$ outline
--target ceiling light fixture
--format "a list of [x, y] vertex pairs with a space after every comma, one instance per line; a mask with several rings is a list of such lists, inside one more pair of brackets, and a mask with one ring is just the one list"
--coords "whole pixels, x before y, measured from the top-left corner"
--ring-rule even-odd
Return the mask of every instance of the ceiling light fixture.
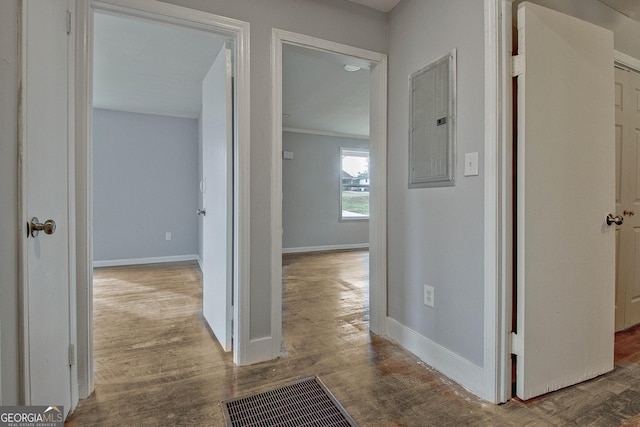
[[349, 72], [353, 72], [357, 71], [361, 69], [361, 67], [355, 65], [347, 64], [345, 66], [344, 64], [344, 69]]

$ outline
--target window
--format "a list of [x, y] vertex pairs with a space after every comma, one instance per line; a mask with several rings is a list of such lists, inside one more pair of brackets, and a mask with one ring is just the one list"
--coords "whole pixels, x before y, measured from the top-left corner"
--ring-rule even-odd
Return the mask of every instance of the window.
[[369, 174], [369, 151], [366, 149], [353, 149], [341, 148], [341, 192], [340, 190], [341, 207], [340, 220], [360, 220], [369, 218], [369, 187], [370, 183]]

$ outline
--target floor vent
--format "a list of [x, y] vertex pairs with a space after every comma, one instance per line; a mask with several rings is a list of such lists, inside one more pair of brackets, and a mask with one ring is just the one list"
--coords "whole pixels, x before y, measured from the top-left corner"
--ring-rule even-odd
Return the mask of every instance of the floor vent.
[[312, 426], [323, 427], [341, 426], [348, 427], [358, 427], [356, 424], [318, 377], [301, 379], [291, 385], [247, 397], [228, 400], [223, 402], [223, 407], [228, 427], [273, 427], [277, 426], [290, 427]]

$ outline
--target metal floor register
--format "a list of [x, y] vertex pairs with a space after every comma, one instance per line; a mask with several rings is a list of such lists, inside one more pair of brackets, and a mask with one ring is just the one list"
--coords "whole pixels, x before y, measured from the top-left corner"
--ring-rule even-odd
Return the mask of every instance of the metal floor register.
[[267, 427], [284, 426], [289, 427], [316, 426], [320, 427], [331, 426], [357, 427], [357, 425], [318, 377], [302, 379], [291, 385], [247, 397], [222, 401], [228, 427], [247, 427], [252, 426]]

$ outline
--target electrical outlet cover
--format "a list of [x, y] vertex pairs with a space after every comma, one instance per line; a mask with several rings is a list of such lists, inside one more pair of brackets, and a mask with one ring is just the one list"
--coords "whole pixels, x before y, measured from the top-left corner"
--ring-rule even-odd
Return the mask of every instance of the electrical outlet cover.
[[435, 304], [434, 295], [434, 289], [432, 286], [424, 285], [424, 304], [430, 307], [434, 308]]

